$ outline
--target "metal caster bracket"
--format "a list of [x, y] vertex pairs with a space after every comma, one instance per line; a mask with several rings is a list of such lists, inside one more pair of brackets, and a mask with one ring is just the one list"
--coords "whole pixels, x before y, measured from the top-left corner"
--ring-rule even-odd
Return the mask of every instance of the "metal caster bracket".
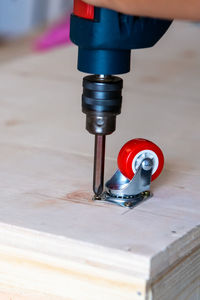
[[134, 176], [132, 180], [127, 179], [118, 169], [110, 180], [106, 184], [106, 192], [104, 192], [100, 199], [93, 199], [96, 200], [112, 203], [124, 207], [129, 208], [133, 208], [138, 205], [142, 202], [152, 197], [152, 193], [150, 191], [151, 179], [153, 168], [153, 162], [150, 158], [145, 158], [141, 163]]

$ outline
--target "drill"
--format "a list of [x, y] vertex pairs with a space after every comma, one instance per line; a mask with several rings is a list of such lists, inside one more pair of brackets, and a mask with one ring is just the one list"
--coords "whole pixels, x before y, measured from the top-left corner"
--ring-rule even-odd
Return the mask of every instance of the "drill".
[[87, 4], [81, 0], [74, 0], [74, 11], [71, 17], [71, 29], [70, 31], [71, 41], [79, 47], [78, 58], [78, 70], [85, 73], [92, 74], [83, 78], [82, 110], [86, 115], [86, 129], [95, 136], [93, 189], [96, 199], [100, 198], [104, 188], [104, 176], [105, 154], [106, 135], [112, 134], [116, 128], [116, 117], [121, 113], [122, 99], [123, 79], [113, 75], [129, 73], [130, 69], [131, 55], [131, 50], [151, 47], [155, 45], [165, 33], [169, 27], [172, 21], [126, 15], [112, 10], [96, 7]]

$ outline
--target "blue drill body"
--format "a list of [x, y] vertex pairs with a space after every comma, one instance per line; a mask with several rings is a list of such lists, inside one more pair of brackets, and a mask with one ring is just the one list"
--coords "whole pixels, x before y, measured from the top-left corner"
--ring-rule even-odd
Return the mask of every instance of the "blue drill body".
[[78, 45], [79, 49], [78, 69], [83, 72], [93, 74], [99, 74], [110, 75], [126, 73], [130, 71], [130, 62], [131, 50], [151, 47], [155, 45], [165, 33], [171, 24], [171, 21], [125, 15], [108, 9], [100, 8], [95, 8], [95, 16], [94, 20], [90, 20], [78, 17], [73, 14], [71, 17], [71, 39], [74, 44]]

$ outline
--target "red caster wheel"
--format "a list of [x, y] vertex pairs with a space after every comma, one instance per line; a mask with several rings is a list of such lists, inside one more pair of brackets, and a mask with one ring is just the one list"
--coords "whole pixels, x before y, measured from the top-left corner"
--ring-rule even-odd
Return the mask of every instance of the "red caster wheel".
[[163, 169], [164, 165], [164, 157], [162, 152], [160, 148], [152, 142], [144, 139], [133, 139], [125, 144], [120, 151], [120, 152], [118, 156], [118, 166], [121, 173], [126, 177], [131, 180], [134, 176], [137, 170], [142, 162], [145, 158], [149, 158], [153, 160], [153, 164], [152, 181], [156, 179], [161, 173]]

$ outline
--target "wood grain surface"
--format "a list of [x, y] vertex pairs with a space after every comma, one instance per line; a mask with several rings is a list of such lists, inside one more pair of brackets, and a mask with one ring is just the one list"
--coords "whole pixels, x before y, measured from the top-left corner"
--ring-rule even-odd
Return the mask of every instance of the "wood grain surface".
[[[199, 99], [200, 91], [200, 28], [194, 24], [184, 23], [175, 23], [165, 37], [154, 48], [133, 52], [133, 71], [124, 77], [124, 99], [122, 115], [118, 117], [117, 132], [108, 138], [107, 151], [106, 178], [110, 177], [116, 168], [116, 159], [121, 146], [130, 139], [137, 137], [147, 138], [157, 143], [164, 151], [166, 163], [162, 176], [151, 186], [155, 196], [132, 211], [115, 206], [92, 202], [91, 197], [93, 139], [85, 130], [85, 117], [81, 112], [81, 82], [82, 74], [75, 70], [77, 51], [74, 47], [60, 49], [47, 54], [30, 56], [3, 66], [0, 71], [0, 128], [1, 132], [0, 149], [0, 262], [1, 266], [0, 283], [12, 300], [18, 300], [16, 291], [8, 293], [10, 285], [13, 289], [28, 290], [30, 298], [39, 293], [48, 299], [93, 299], [166, 299], [159, 294], [171, 295], [167, 299], [199, 299], [199, 290], [200, 266], [194, 260], [199, 255], [200, 239], [200, 150], [200, 103]], [[188, 281], [184, 268], [194, 276], [196, 296], [175, 297], [175, 291], [169, 294], [164, 283], [166, 277], [169, 283], [173, 276], [182, 282], [178, 294], [190, 295], [183, 282]], [[189, 285], [193, 284], [190, 277]]]

